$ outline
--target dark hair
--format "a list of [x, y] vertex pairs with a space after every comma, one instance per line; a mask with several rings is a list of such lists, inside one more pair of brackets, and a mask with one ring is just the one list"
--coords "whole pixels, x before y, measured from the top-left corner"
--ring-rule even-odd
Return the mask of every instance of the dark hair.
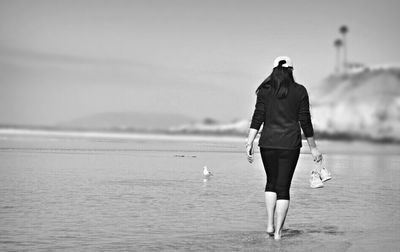
[[283, 98], [287, 96], [289, 90], [289, 86], [295, 82], [294, 79], [292, 70], [294, 69], [290, 67], [283, 67], [281, 66], [287, 62], [283, 60], [281, 61], [280, 61], [278, 66], [274, 68], [273, 69], [272, 73], [260, 84], [256, 91], [257, 95], [261, 88], [265, 88], [269, 87], [272, 88], [273, 94], [275, 96], [278, 98]]

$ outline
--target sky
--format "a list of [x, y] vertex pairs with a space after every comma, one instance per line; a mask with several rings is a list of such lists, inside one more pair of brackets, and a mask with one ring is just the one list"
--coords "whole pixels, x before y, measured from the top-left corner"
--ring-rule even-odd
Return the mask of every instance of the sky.
[[209, 117], [222, 121], [250, 118], [256, 98], [254, 92], [258, 85], [271, 71], [273, 61], [276, 56], [287, 55], [293, 59], [295, 80], [307, 87], [310, 93], [325, 78], [335, 70], [335, 55], [334, 40], [340, 38], [339, 27], [346, 24], [349, 28], [347, 38], [348, 58], [350, 62], [359, 62], [370, 66], [400, 63], [400, 35], [398, 31], [400, 1], [359, 0], [339, 1], [304, 0], [294, 1], [181, 0], [83, 1], [39, 0], [32, 1], [0, 0], [0, 124], [39, 125], [52, 125], [100, 113], [156, 113], [184, 115], [199, 120]]

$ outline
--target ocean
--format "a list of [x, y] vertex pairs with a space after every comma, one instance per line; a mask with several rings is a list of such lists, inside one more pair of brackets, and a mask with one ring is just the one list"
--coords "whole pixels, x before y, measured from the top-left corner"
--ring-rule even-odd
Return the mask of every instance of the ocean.
[[[0, 137], [0, 251], [378, 251], [400, 251], [400, 146], [359, 142], [318, 141], [320, 148], [323, 153], [326, 166], [332, 173], [333, 179], [325, 183], [324, 188], [310, 189], [308, 180], [313, 163], [307, 147], [303, 146], [292, 183], [291, 194], [291, 204], [280, 242], [266, 236], [266, 216], [264, 200], [265, 174], [258, 151], [254, 164], [248, 164], [244, 151], [244, 138], [199, 137], [98, 135], [87, 136], [64, 134], [27, 134], [3, 132]], [[204, 179], [202, 172], [205, 164], [214, 175], [209, 179]]]

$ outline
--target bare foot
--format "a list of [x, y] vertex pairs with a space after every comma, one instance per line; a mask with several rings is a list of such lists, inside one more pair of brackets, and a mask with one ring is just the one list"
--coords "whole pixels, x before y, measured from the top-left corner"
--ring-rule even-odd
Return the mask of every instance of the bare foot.
[[274, 240], [280, 240], [281, 238], [281, 232], [275, 232], [274, 235]]
[[269, 237], [270, 236], [274, 236], [274, 228], [273, 227], [269, 227], [269, 229], [267, 226], [267, 231], [266, 231]]

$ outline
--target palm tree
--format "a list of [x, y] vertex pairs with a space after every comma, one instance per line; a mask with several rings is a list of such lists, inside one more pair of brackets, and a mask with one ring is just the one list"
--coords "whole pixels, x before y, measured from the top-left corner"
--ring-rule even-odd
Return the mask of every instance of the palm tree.
[[349, 30], [347, 26], [346, 25], [342, 25], [339, 29], [339, 30], [342, 35], [343, 53], [344, 54], [343, 58], [343, 62], [344, 70], [346, 70], [347, 66], [347, 45], [346, 34], [347, 34]]
[[336, 73], [339, 73], [340, 71], [341, 62], [340, 61], [340, 50], [343, 45], [343, 41], [341, 39], [337, 39], [334, 41], [334, 45], [336, 49]]

